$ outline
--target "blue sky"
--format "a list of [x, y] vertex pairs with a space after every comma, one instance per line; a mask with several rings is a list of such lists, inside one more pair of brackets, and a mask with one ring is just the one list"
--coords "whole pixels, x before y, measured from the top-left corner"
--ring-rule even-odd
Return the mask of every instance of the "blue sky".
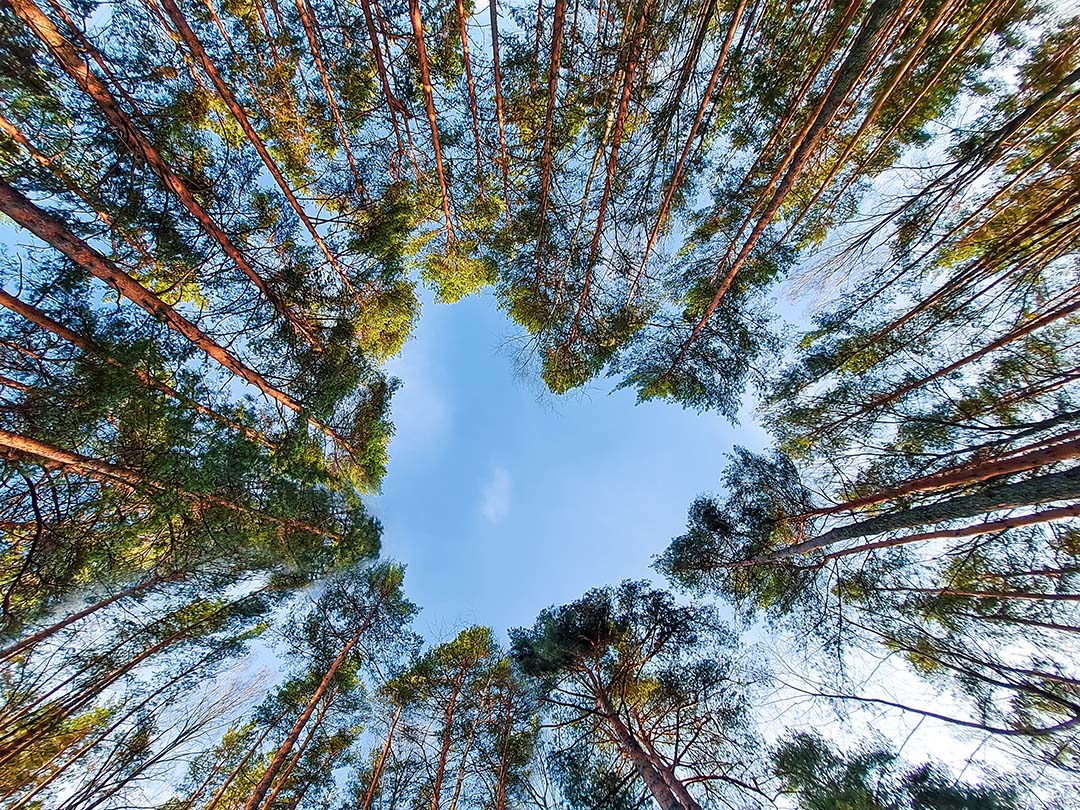
[[417, 332], [387, 368], [404, 383], [393, 401], [392, 416], [396, 426], [383, 493], [371, 503], [384, 525], [384, 554], [407, 564], [406, 592], [422, 609], [415, 629], [432, 638], [444, 637], [465, 624], [488, 624], [501, 634], [509, 627], [529, 625], [542, 608], [571, 601], [592, 587], [650, 575], [651, 558], [682, 530], [691, 500], [702, 491], [715, 491], [732, 444], [760, 447], [766, 440], [749, 415], [736, 427], [714, 414], [698, 414], [661, 401], [636, 405], [633, 391], [612, 391], [613, 383], [604, 379], [583, 391], [556, 398], [541, 388], [536, 378], [516, 374], [514, 329], [489, 291], [448, 306], [434, 304], [427, 294]]

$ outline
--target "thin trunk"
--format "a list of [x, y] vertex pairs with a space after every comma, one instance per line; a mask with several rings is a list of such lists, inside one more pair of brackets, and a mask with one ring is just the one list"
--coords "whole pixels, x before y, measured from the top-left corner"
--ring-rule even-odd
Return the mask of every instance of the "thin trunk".
[[100, 346], [59, 323], [40, 310], [5, 292], [0, 289], [0, 306], [15, 312], [36, 325], [60, 337], [86, 353], [98, 356], [112, 367], [122, 369], [135, 376], [149, 387], [157, 390], [219, 423], [223, 426], [241, 433], [251, 440], [271, 449], [277, 448], [266, 437], [248, 426], [238, 424], [139, 369], [130, 368], [111, 356]]
[[5, 182], [0, 181], [0, 209], [16, 222], [61, 252], [77, 265], [103, 281], [185, 338], [226, 369], [294, 412], [305, 416], [307, 420], [351, 453], [356, 453], [334, 430], [306, 415], [303, 406], [287, 394], [274, 387], [262, 376], [242, 363], [195, 325], [72, 233], [61, 220], [39, 208]]
[[149, 577], [85, 607], [48, 626], [37, 631], [0, 650], [0, 662], [6, 661], [15, 655], [31, 647], [87, 617], [125, 598], [139, 594], [167, 580], [167, 576], [155, 573]]
[[63, 183], [66, 189], [82, 200], [111, 231], [117, 234], [144, 259], [153, 264], [155, 260], [144, 246], [116, 225], [110, 215], [102, 210], [102, 206], [83, 189], [54, 158], [44, 154], [7, 118], [0, 114], [0, 130], [17, 143], [40, 165], [48, 170]]
[[[243, 769], [254, 756], [265, 739], [286, 714], [287, 708], [273, 719], [251, 745], [214, 794], [205, 810], [213, 810], [220, 802], [231, 785]], [[185, 808], [189, 808], [194, 798], [198, 796], [209, 782], [205, 782], [185, 803]]]
[[372, 779], [364, 798], [362, 810], [370, 810], [371, 804], [374, 799], [390, 748], [396, 727], [402, 712], [402, 708], [398, 706], [391, 721], [387, 735], [378, 760], [372, 774]]
[[325, 99], [328, 105], [354, 180], [355, 192], [363, 194], [364, 188], [349, 143], [343, 120], [323, 61], [315, 29], [315, 24], [308, 13], [307, 0], [296, 0], [297, 10], [308, 41], [310, 51], [325, 94]]
[[435, 775], [432, 789], [431, 810], [439, 810], [441, 790], [451, 743], [452, 725], [456, 703], [465, 673], [464, 667], [459, 672], [454, 682], [453, 687], [445, 714], [439, 758], [436, 765]]
[[136, 490], [148, 490], [165, 493], [173, 492], [181, 497], [194, 502], [217, 506], [276, 525], [285, 530], [309, 532], [333, 541], [341, 541], [340, 536], [327, 530], [298, 520], [279, 518], [208, 493], [194, 493], [183, 490], [174, 490], [160, 482], [144, 478], [137, 472], [89, 457], [67, 451], [35, 439], [0, 429], [0, 450], [33, 456], [71, 471], [83, 474], [100, 481], [122, 483]]
[[1032, 601], [1061, 601], [1076, 602], [1080, 601], [1080, 594], [1066, 593], [1045, 593], [1026, 591], [978, 591], [943, 588], [897, 587], [875, 586], [875, 590], [888, 592], [926, 594], [941, 596], [952, 596], [981, 599]]
[[505, 121], [501, 85], [502, 81], [499, 51], [499, 41], [497, 0], [488, 0], [492, 42], [494, 92], [500, 151], [500, 159], [506, 220], [509, 225], [511, 218], [511, 211], [509, 193], [509, 162], [505, 134]]
[[550, 190], [550, 180], [552, 161], [552, 134], [560, 68], [563, 32], [565, 17], [566, 0], [555, 0], [551, 51], [549, 61], [548, 87], [545, 112], [541, 158], [541, 171], [538, 213], [538, 234], [536, 242], [536, 277], [539, 284], [542, 250], [544, 238], [546, 212]]
[[395, 134], [399, 154], [404, 154], [405, 151], [398, 120], [398, 112], [405, 113], [404, 106], [392, 92], [386, 66], [379, 41], [372, 12], [370, 0], [361, 0], [361, 5], [378, 74], [388, 108], [391, 121]]
[[651, 252], [655, 245], [662, 227], [665, 221], [676, 191], [680, 185], [687, 162], [706, 112], [709, 108], [721, 73], [727, 62], [727, 56], [732, 42], [746, 8], [747, 0], [741, 0], [735, 10], [713, 71], [698, 108], [695, 118], [682, 149], [648, 237], [638, 271], [629, 289], [626, 306], [629, 306], [635, 295], [637, 287], [644, 272]]
[[478, 706], [476, 716], [470, 728], [470, 732], [465, 745], [461, 752], [454, 792], [448, 810], [457, 810], [458, 803], [465, 779], [466, 767], [468, 763], [468, 756], [475, 740], [475, 734], [482, 716]]
[[410, 19], [417, 51], [425, 108], [431, 132], [433, 152], [440, 189], [446, 226], [448, 244], [453, 241], [449, 195], [445, 176], [437, 123], [429, 65], [424, 38], [422, 17], [418, 0], [409, 0]]
[[1075, 298], [1058, 307], [1012, 329], [1003, 336], [936, 371], [904, 385], [886, 394], [873, 398], [870, 402], [851, 413], [824, 426], [820, 431], [827, 433], [857, 417], [873, 410], [893, 403], [910, 393], [962, 367], [979, 360], [993, 352], [1035, 331], [1080, 311], [1080, 289], [1069, 291]]
[[334, 676], [370, 625], [381, 603], [381, 599], [372, 609], [357, 630], [330, 665], [322, 679], [284, 741], [278, 749], [258, 783], [245, 802], [244, 810], [258, 810], [272, 783], [283, 766], [308, 721], [314, 712], [317, 705], [329, 688]]
[[[107, 728], [101, 732], [92, 740], [86, 743], [46, 776], [38, 780], [31, 791], [23, 795], [19, 801], [7, 808], [7, 810], [19, 810], [24, 807], [37, 795], [62, 776], [70, 767], [74, 765], [86, 754], [102, 742], [125, 722], [145, 709], [152, 701], [184, 678], [188, 677], [200, 669], [210, 664], [214, 656], [218, 655], [220, 651], [212, 650], [211, 652], [171, 677], [163, 685], [156, 687], [153, 693], [140, 699], [134, 706], [129, 707], [125, 704], [124, 712]], [[35, 774], [51, 766], [64, 752], [59, 750], [50, 760], [36, 769]]]
[[459, 26], [459, 32], [462, 49], [463, 61], [475, 144], [477, 180], [479, 193], [482, 198], [485, 194], [484, 187], [482, 165], [483, 161], [481, 143], [478, 106], [468, 46], [468, 37], [463, 0], [455, 0]]
[[507, 776], [509, 768], [509, 740], [512, 728], [512, 714], [513, 688], [511, 683], [505, 699], [504, 727], [502, 731], [501, 749], [499, 753], [499, 766], [496, 778], [497, 782], [495, 806], [494, 810], [506, 810], [507, 788]]
[[1017, 473], [1080, 457], [1080, 437], [1065, 441], [1060, 440], [1080, 432], [1071, 430], [1066, 436], [1056, 437], [1052, 441], [1059, 441], [1051, 446], [1019, 454], [1010, 453], [1008, 457], [990, 461], [974, 460], [958, 467], [915, 479], [897, 487], [881, 490], [871, 495], [846, 501], [832, 506], [816, 509], [798, 516], [796, 520], [854, 510], [896, 499], [910, 494], [931, 492], [942, 489], [977, 483], [999, 476]]
[[1076, 517], [1080, 517], [1080, 504], [1046, 510], [1032, 514], [981, 523], [956, 529], [941, 530], [910, 535], [895, 539], [866, 544], [825, 555], [824, 562], [842, 557], [871, 551], [876, 549], [892, 547], [930, 540], [976, 536], [1032, 525], [1037, 525]]
[[313, 331], [302, 317], [292, 312], [280, 295], [261, 278], [243, 253], [198, 201], [185, 183], [172, 170], [161, 155], [120, 106], [107, 87], [92, 71], [69, 41], [60, 34], [52, 23], [31, 0], [9, 0], [9, 5], [18, 16], [46, 46], [59, 65], [98, 106], [132, 152], [143, 160], [164, 185], [196, 220], [204, 231], [214, 239], [233, 262], [273, 306], [278, 315], [287, 321], [298, 334], [316, 350], [320, 350], [320, 344]]
[[785, 174], [740, 250], [723, 277], [713, 298], [692, 330], [690, 335], [680, 348], [664, 376], [671, 374], [679, 365], [721, 302], [750, 253], [777, 213], [851, 90], [865, 70], [870, 51], [875, 39], [888, 20], [899, 0], [875, 0], [828, 92], [820, 105], [812, 123], [781, 164], [787, 166]]
[[263, 806], [264, 810], [268, 810], [273, 807], [276, 799], [281, 790], [288, 784], [289, 777], [298, 763], [320, 727], [333, 699], [334, 693], [332, 689], [312, 723], [310, 728], [282, 773], [277, 785], [272, 789], [267, 797]]
[[160, 0], [166, 13], [190, 51], [213, 84], [219, 96], [224, 102], [259, 155], [263, 163], [301, 222], [358, 305], [361, 303], [354, 287], [310, 219], [259, 135], [218, 70], [196, 34], [191, 28], [174, 0]]

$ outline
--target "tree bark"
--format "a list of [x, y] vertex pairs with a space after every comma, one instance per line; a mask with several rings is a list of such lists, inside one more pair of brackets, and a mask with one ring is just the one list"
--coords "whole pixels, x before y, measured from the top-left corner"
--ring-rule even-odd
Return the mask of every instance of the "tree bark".
[[273, 386], [259, 374], [242, 363], [191, 322], [72, 233], [59, 219], [39, 208], [14, 188], [0, 180], [0, 209], [16, 222], [58, 250], [86, 271], [100, 279], [172, 329], [185, 337], [207, 355], [231, 372], [295, 413], [304, 415], [308, 421], [355, 456], [355, 451], [335, 431], [306, 414], [303, 406], [289, 395]]
[[0, 429], [0, 450], [33, 456], [74, 472], [80, 473], [100, 481], [122, 483], [132, 488], [162, 492], [174, 491], [179, 496], [192, 501], [218, 506], [278, 525], [285, 529], [306, 531], [337, 542], [342, 539], [339, 535], [301, 521], [276, 517], [208, 493], [194, 493], [183, 490], [172, 490], [162, 483], [145, 478], [134, 471], [89, 457], [73, 453], [35, 439]]
[[1067, 470], [1010, 483], [991, 486], [981, 492], [878, 516], [862, 521], [835, 528], [817, 537], [773, 552], [734, 564], [733, 568], [769, 563], [808, 553], [846, 540], [974, 516], [1004, 509], [1070, 499], [1080, 498], [1080, 465]]
[[602, 715], [617, 739], [620, 751], [629, 759], [653, 797], [662, 810], [690, 810], [682, 806], [648, 756], [619, 717], [606, 695], [599, 693], [596, 698]]
[[442, 153], [439, 137], [428, 58], [424, 38], [422, 17], [418, 0], [409, 0], [410, 18], [417, 50], [424, 102], [431, 132], [433, 152], [441, 194], [446, 227], [448, 244], [453, 241], [453, 233], [448, 189], [444, 171]]
[[284, 741], [275, 754], [258, 783], [249, 796], [244, 806], [244, 810], [258, 810], [273, 781], [284, 764], [306, 724], [314, 712], [317, 705], [329, 688], [334, 676], [370, 625], [385, 595], [383, 595], [333, 661]]
[[63, 619], [37, 631], [0, 650], [0, 662], [4, 661], [62, 630], [82, 619], [123, 599], [140, 593], [168, 579], [166, 576], [156, 573], [141, 581], [133, 584], [105, 598], [91, 604], [67, 616]]
[[238, 431], [250, 439], [270, 449], [277, 447], [264, 436], [250, 427], [238, 424], [139, 369], [128, 367], [107, 353], [104, 349], [95, 343], [52, 319], [42, 311], [5, 292], [0, 289], [0, 305], [20, 315], [32, 323], [60, 337], [86, 353], [96, 355], [113, 367], [122, 369], [132, 374], [148, 386], [157, 390], [228, 428]]
[[502, 79], [499, 52], [499, 41], [497, 0], [488, 0], [492, 43], [494, 92], [500, 151], [500, 162], [502, 178], [506, 221], [509, 225], [511, 220], [508, 176], [509, 172], [509, 162], [505, 134], [505, 120], [501, 87]]
[[679, 365], [717, 308], [756, 244], [783, 204], [814, 150], [822, 139], [844, 101], [865, 69], [872, 45], [897, 4], [897, 0], [875, 0], [811, 125], [789, 157], [787, 170], [757, 222], [724, 275], [714, 296], [684, 343], [680, 348], [664, 376], [673, 372]]
[[172, 170], [161, 155], [124, 111], [103, 82], [97, 77], [71, 44], [31, 0], [5, 0], [15, 13], [45, 45], [61, 67], [97, 105], [131, 151], [145, 161], [167, 190], [173, 194], [196, 220], [202, 229], [218, 243], [226, 254], [272, 305], [279, 316], [286, 320], [301, 337], [317, 350], [322, 349], [309, 324], [290, 310], [283, 299], [257, 273], [247, 258], [197, 200], [189, 188]]
[[170, 20], [194, 57], [213, 84], [219, 96], [223, 100], [260, 157], [264, 165], [311, 237], [358, 304], [360, 302], [354, 287], [308, 216], [257, 132], [220, 73], [196, 34], [191, 28], [174, 0], [160, 0]]

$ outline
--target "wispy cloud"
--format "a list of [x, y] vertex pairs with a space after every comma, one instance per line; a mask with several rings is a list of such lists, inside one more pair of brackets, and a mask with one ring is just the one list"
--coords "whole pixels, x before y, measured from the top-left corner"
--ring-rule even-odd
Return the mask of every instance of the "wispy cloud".
[[499, 523], [508, 515], [510, 509], [511, 491], [511, 477], [508, 471], [500, 466], [496, 466], [481, 489], [480, 504], [480, 514], [492, 525]]

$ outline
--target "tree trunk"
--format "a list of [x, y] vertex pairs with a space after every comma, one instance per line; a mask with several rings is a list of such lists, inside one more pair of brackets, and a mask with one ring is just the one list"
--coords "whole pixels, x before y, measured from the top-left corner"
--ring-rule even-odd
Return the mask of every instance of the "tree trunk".
[[536, 274], [539, 281], [545, 218], [550, 190], [550, 179], [552, 160], [552, 133], [560, 67], [566, 0], [555, 0], [551, 51], [549, 63], [548, 89], [545, 112], [541, 161], [541, 173], [538, 212], [538, 232], [536, 248]]
[[378, 760], [372, 774], [372, 779], [364, 798], [362, 810], [370, 810], [390, 749], [395, 729], [402, 712], [402, 708], [398, 706], [391, 721], [387, 735]]
[[826, 555], [825, 561], [855, 554], [868, 552], [879, 548], [894, 547], [928, 540], [977, 536], [1020, 527], [1057, 521], [1080, 516], [1080, 504], [1047, 510], [1032, 514], [1003, 519], [960, 528], [927, 532], [862, 545]]
[[174, 492], [179, 496], [192, 501], [221, 507], [278, 525], [284, 529], [306, 531], [336, 542], [342, 539], [339, 535], [301, 521], [276, 517], [211, 494], [175, 490], [160, 482], [145, 478], [135, 471], [93, 458], [74, 453], [29, 437], [0, 429], [0, 450], [33, 456], [68, 470], [105, 482], [119, 482], [137, 490], [141, 489], [162, 492]]
[[726, 63], [729, 50], [747, 4], [747, 0], [741, 0], [735, 10], [715, 66], [701, 100], [694, 120], [680, 154], [648, 237], [638, 271], [629, 289], [626, 306], [629, 306], [635, 296], [637, 287], [644, 273], [650, 253], [654, 247], [673, 200], [676, 191], [681, 183], [682, 175], [705, 114], [710, 105], [720, 74]]
[[431, 132], [433, 152], [441, 194], [447, 233], [448, 244], [453, 241], [449, 195], [443, 165], [442, 152], [440, 144], [429, 66], [424, 38], [422, 17], [418, 0], [409, 0], [410, 18], [417, 50], [424, 102]]
[[242, 363], [195, 325], [68, 230], [59, 219], [39, 208], [6, 182], [0, 181], [0, 209], [16, 222], [58, 250], [83, 269], [100, 279], [188, 340], [223, 367], [295, 413], [305, 415], [308, 421], [335, 441], [352, 455], [357, 455], [355, 450], [329, 427], [306, 415], [304, 407], [290, 396], [271, 385], [265, 378]]
[[878, 516], [833, 529], [815, 538], [763, 555], [745, 561], [734, 563], [732, 567], [741, 567], [769, 563], [803, 554], [850, 539], [970, 517], [994, 511], [1069, 499], [1080, 497], [1080, 465], [1067, 470], [1010, 483], [991, 486], [981, 492]]
[[606, 695], [599, 693], [596, 699], [602, 715], [617, 739], [620, 751], [629, 759], [653, 797], [662, 810], [690, 810], [682, 806], [648, 756], [618, 716]]
[[5, 292], [0, 289], [0, 305], [15, 312], [36, 325], [60, 337], [85, 352], [99, 357], [113, 367], [122, 369], [132, 374], [148, 386], [159, 391], [228, 428], [241, 433], [251, 440], [271, 449], [277, 448], [264, 436], [250, 427], [238, 424], [139, 369], [130, 368], [111, 356], [101, 347], [51, 318], [40, 310]]
[[439, 810], [441, 790], [451, 743], [452, 726], [456, 702], [461, 689], [461, 685], [465, 674], [464, 667], [455, 679], [445, 715], [439, 759], [436, 766], [435, 776], [432, 789], [431, 810]]
[[508, 176], [509, 166], [505, 134], [505, 120], [501, 87], [502, 79], [499, 52], [499, 41], [497, 0], [488, 0], [492, 43], [494, 92], [500, 151], [500, 161], [502, 178], [506, 221], [509, 225], [511, 219]]
[[335, 674], [370, 625], [381, 603], [381, 599], [372, 609], [359, 627], [333, 661], [284, 741], [275, 754], [260, 780], [249, 796], [244, 806], [244, 810], [258, 810], [272, 783], [285, 762], [308, 721], [314, 712], [317, 705], [329, 688]]
[[160, 0], [166, 13], [190, 51], [209, 78], [222, 99], [261, 158], [263, 163], [301, 222], [359, 306], [360, 301], [352, 284], [303, 208], [284, 176], [226, 82], [225, 82], [194, 31], [190, 27], [174, 0]]
[[274, 805], [276, 798], [280, 792], [287, 784], [290, 776], [317, 732], [323, 721], [333, 699], [333, 690], [329, 695], [313, 721], [310, 728], [282, 773], [277, 785], [272, 789], [267, 797], [263, 806], [264, 810], [270, 810]]
[[67, 616], [63, 619], [20, 639], [13, 644], [0, 650], [0, 662], [4, 661], [62, 630], [78, 621], [127, 597], [133, 596], [167, 580], [166, 576], [156, 573], [115, 593]]
[[145, 162], [168, 190], [174, 195], [197, 221], [204, 231], [216, 241], [227, 255], [273, 306], [278, 315], [286, 320], [302, 338], [318, 351], [321, 347], [309, 325], [290, 310], [282, 298], [261, 278], [243, 253], [201, 205], [187, 186], [171, 169], [160, 154], [120, 106], [106, 86], [91, 70], [68, 40], [61, 35], [52, 23], [31, 0], [8, 0], [8, 5], [45, 45], [61, 67], [97, 105], [131, 151]]
[[354, 180], [356, 193], [363, 193], [364, 188], [349, 144], [343, 120], [323, 62], [313, 21], [308, 13], [307, 0], [296, 0], [297, 11], [308, 41], [310, 51], [325, 94], [326, 99], [348, 163]]
[[788, 167], [784, 176], [745, 242], [723, 277], [714, 296], [667, 370], [665, 376], [677, 368], [717, 308], [759, 239], [783, 204], [788, 194], [846, 98], [865, 69], [872, 44], [899, 0], [875, 0], [811, 125], [806, 131], [787, 161]]
[[[804, 513], [796, 519], [832, 514], [842, 511], [850, 511], [896, 499], [910, 494], [932, 492], [936, 490], [977, 483], [996, 477], [1026, 471], [1080, 457], [1080, 437], [1019, 455], [988, 461], [974, 460], [955, 468], [948, 469], [912, 480], [900, 486], [878, 491], [874, 494]], [[1080, 432], [1071, 431], [1058, 439], [1065, 439]]]

